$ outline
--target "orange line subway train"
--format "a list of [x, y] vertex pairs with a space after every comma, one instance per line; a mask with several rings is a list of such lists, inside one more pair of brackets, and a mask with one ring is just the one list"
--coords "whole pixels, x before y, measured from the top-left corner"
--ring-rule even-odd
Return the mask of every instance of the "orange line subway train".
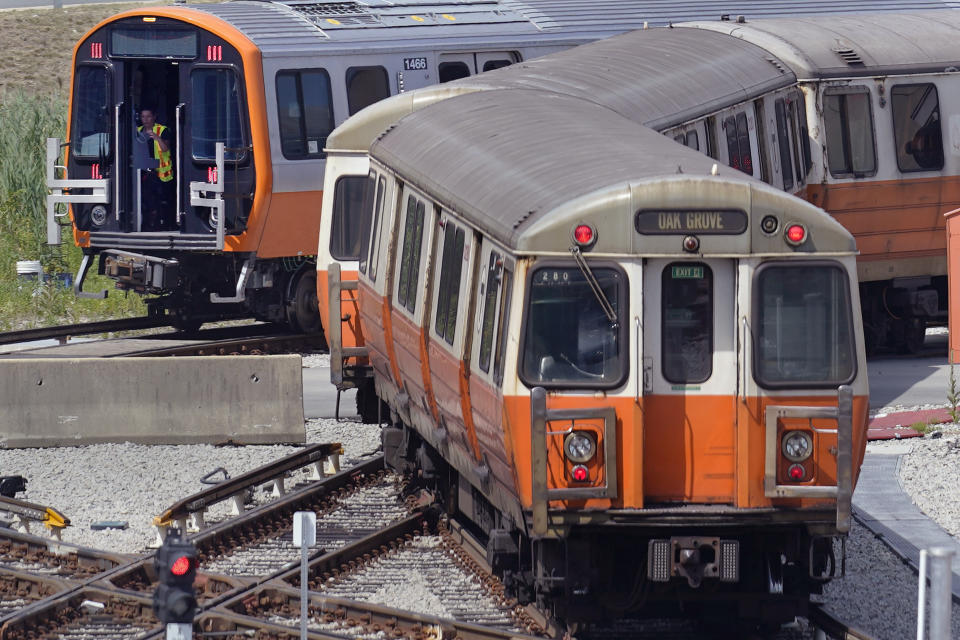
[[[463, 93], [418, 109], [392, 123], [368, 148], [356, 300], [365, 346], [331, 345], [332, 353], [365, 358], [384, 421], [383, 443], [388, 465], [417, 471], [488, 536], [487, 556], [514, 595], [537, 603], [567, 622], [689, 610], [708, 616], [733, 612], [751, 626], [777, 624], [805, 611], [810, 597], [843, 566], [838, 543], [850, 528], [851, 498], [864, 452], [868, 399], [855, 244], [852, 235], [819, 207], [718, 162], [593, 100], [547, 90], [515, 87]], [[332, 291], [340, 292], [339, 264], [333, 264]]]
[[[914, 352], [922, 343], [927, 325], [945, 322], [947, 302], [944, 212], [960, 207], [958, 131], [949, 125], [960, 111], [960, 56], [955, 45], [960, 28], [960, 12], [950, 9], [922, 11], [680, 23], [668, 28], [648, 28], [571, 49], [377, 105], [335, 131], [328, 140], [327, 186], [366, 176], [366, 156], [362, 153], [389, 124], [408, 112], [456, 94], [500, 88], [534, 88], [589, 99], [785, 192], [795, 194], [825, 209], [856, 237], [859, 254], [856, 267], [868, 346]], [[346, 218], [322, 220], [317, 262], [321, 280], [334, 257], [326, 248], [344, 232], [336, 225]], [[345, 278], [356, 271], [356, 255], [339, 263]], [[329, 304], [321, 297], [323, 322], [329, 315]], [[569, 162], [579, 163], [576, 148], [570, 148]], [[357, 327], [344, 327], [348, 341]], [[341, 206], [330, 192], [331, 208]]]
[[[334, 126], [362, 108], [386, 96], [504, 66], [641, 26], [649, 17], [663, 23], [674, 15], [652, 6], [635, 7], [611, 0], [588, 2], [467, 0], [460, 2], [291, 2], [248, 1], [146, 8], [125, 11], [97, 25], [75, 45], [67, 142], [48, 142], [48, 235], [51, 243], [59, 242], [60, 226], [69, 223], [85, 257], [75, 282], [79, 295], [105, 296], [82, 290], [89, 269], [113, 278], [117, 287], [150, 296], [149, 305], [184, 328], [196, 327], [201, 319], [242, 312], [309, 331], [319, 330], [315, 258], [321, 207], [326, 138]], [[678, 15], [705, 17], [706, 13], [670, 7]], [[149, 111], [150, 126], [143, 130], [143, 111]]]

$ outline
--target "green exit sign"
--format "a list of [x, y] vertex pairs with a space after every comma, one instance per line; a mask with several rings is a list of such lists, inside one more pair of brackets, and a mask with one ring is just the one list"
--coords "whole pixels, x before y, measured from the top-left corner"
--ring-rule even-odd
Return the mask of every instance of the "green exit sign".
[[674, 279], [702, 279], [704, 275], [703, 266], [701, 265], [682, 266], [678, 265], [674, 265], [671, 269], [671, 277]]

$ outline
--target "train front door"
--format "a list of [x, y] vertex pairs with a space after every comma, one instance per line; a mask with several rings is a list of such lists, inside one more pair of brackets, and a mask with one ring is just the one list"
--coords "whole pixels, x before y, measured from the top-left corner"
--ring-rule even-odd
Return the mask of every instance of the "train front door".
[[684, 260], [648, 259], [644, 266], [643, 377], [644, 447], [643, 484], [646, 504], [670, 502], [730, 503], [734, 502], [735, 474], [736, 399], [738, 374], [736, 351], [736, 274], [734, 261], [720, 259]]

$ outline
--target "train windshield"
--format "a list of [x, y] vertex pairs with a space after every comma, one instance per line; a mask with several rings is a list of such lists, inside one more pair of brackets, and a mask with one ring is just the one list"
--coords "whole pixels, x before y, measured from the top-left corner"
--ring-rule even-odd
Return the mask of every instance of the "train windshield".
[[231, 161], [241, 160], [245, 155], [245, 145], [241, 124], [240, 93], [238, 76], [234, 70], [224, 68], [196, 69], [191, 73], [193, 97], [195, 101], [191, 135], [192, 139], [192, 155], [195, 161], [216, 161], [216, 142], [223, 142], [226, 148], [224, 160]]
[[74, 92], [76, 105], [72, 136], [73, 141], [72, 152], [75, 157], [98, 159], [108, 156], [111, 148], [110, 76], [107, 67], [83, 65], [76, 69], [76, 85], [84, 90]]
[[856, 371], [856, 362], [847, 274], [838, 264], [800, 264], [794, 263], [789, 265], [772, 265], [760, 267], [756, 277], [754, 294], [755, 334], [754, 375], [760, 385], [768, 388], [806, 386], [820, 386], [831, 387], [851, 381]]
[[593, 267], [594, 276], [614, 312], [617, 321], [611, 321], [581, 270], [573, 265], [566, 267], [544, 267], [533, 271], [530, 282], [528, 309], [521, 366], [521, 377], [527, 384], [547, 386], [614, 386], [622, 382], [626, 361], [621, 349], [622, 316], [626, 307], [625, 275], [615, 268]]

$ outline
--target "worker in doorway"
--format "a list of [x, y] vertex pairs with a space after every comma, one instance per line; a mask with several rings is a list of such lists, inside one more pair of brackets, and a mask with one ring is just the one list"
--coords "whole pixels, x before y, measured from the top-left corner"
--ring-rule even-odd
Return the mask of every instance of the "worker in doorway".
[[147, 156], [158, 160], [158, 167], [141, 171], [141, 201], [144, 218], [143, 225], [145, 230], [171, 230], [174, 225], [172, 140], [169, 128], [156, 122], [156, 116], [153, 108], [143, 108], [140, 113], [141, 125], [138, 129], [138, 139], [148, 146]]

